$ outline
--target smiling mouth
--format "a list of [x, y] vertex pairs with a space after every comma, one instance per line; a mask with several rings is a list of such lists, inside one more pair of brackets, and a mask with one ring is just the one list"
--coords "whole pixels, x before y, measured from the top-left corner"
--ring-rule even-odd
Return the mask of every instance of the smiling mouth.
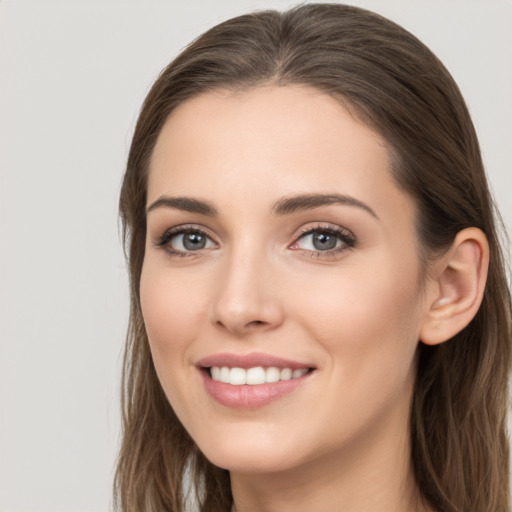
[[205, 369], [212, 380], [236, 386], [247, 385], [258, 385], [274, 383], [281, 381], [287, 381], [300, 378], [313, 371], [313, 368], [305, 368], [295, 369], [289, 368], [267, 367], [258, 366], [249, 368], [232, 367], [222, 366], [213, 366]]
[[205, 357], [195, 364], [200, 373], [207, 393], [217, 402], [226, 407], [238, 409], [256, 409], [270, 404], [294, 393], [309, 382], [318, 368], [307, 363], [263, 353], [237, 354], [230, 353], [221, 353]]

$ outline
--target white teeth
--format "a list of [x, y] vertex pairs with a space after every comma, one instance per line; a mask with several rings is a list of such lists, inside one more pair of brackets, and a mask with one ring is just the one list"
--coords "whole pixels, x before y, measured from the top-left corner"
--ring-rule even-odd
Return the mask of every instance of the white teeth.
[[247, 377], [247, 373], [244, 369], [235, 367], [236, 368], [231, 368], [229, 376], [229, 383], [233, 385], [242, 385], [246, 384]]
[[268, 367], [266, 371], [266, 382], [270, 383], [279, 381], [280, 377], [280, 371], [278, 368], [274, 367]]
[[289, 368], [280, 369], [276, 367], [272, 367], [264, 368], [260, 366], [247, 369], [236, 367], [231, 368], [227, 367], [217, 367], [215, 366], [210, 368], [210, 373], [213, 380], [234, 385], [255, 385], [278, 382], [280, 380], [289, 380], [299, 378], [309, 372], [307, 368], [293, 370]]
[[306, 374], [308, 370], [306, 369], [298, 369], [293, 371], [292, 376], [293, 379], [302, 377], [302, 376]]
[[219, 367], [212, 367], [211, 370], [212, 378], [215, 380], [219, 381], [220, 379], [220, 375], [221, 371]]
[[229, 383], [230, 371], [231, 370], [227, 367], [221, 367], [219, 373], [219, 380], [224, 383]]
[[247, 384], [252, 385], [264, 384], [266, 381], [266, 373], [264, 367], [255, 367], [247, 370]]
[[281, 370], [280, 375], [280, 380], [290, 380], [292, 377], [293, 372], [292, 371], [290, 368], [285, 368]]

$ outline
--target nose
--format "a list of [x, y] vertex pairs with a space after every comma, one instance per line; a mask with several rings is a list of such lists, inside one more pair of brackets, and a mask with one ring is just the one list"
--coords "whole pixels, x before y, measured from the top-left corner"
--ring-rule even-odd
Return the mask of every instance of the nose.
[[222, 271], [212, 308], [212, 321], [217, 328], [221, 328], [238, 337], [243, 337], [253, 333], [271, 330], [280, 326], [284, 319], [284, 315], [279, 282], [268, 261], [260, 255], [232, 254]]

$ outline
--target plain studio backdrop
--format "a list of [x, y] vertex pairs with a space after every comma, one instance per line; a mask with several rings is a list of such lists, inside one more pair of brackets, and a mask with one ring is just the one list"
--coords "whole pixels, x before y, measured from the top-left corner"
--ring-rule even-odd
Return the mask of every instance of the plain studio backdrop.
[[[117, 211], [118, 192], [132, 132], [141, 102], [160, 70], [191, 40], [218, 22], [254, 9], [291, 7], [291, 1], [209, 0], [188, 1], [0, 0], [0, 143], [1, 152], [0, 215], [1, 243], [0, 266], [1, 319], [0, 390], [0, 512], [104, 512], [111, 509], [111, 484], [119, 432], [119, 389], [120, 363], [128, 312], [127, 279], [118, 230]], [[383, 14], [413, 32], [438, 55], [455, 77], [468, 103], [478, 132], [491, 184], [510, 233], [512, 222], [512, 96], [512, 5], [511, 1], [465, 0], [371, 0], [352, 2]]]

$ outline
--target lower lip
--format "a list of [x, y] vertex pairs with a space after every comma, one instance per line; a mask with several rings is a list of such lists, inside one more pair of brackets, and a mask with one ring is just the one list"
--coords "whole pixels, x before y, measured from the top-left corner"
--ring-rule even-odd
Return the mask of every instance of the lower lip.
[[250, 409], [261, 407], [269, 404], [280, 399], [294, 391], [307, 381], [313, 372], [310, 372], [301, 377], [293, 379], [257, 385], [233, 385], [214, 380], [210, 377], [206, 371], [200, 370], [207, 391], [217, 402], [224, 406], [233, 408]]

